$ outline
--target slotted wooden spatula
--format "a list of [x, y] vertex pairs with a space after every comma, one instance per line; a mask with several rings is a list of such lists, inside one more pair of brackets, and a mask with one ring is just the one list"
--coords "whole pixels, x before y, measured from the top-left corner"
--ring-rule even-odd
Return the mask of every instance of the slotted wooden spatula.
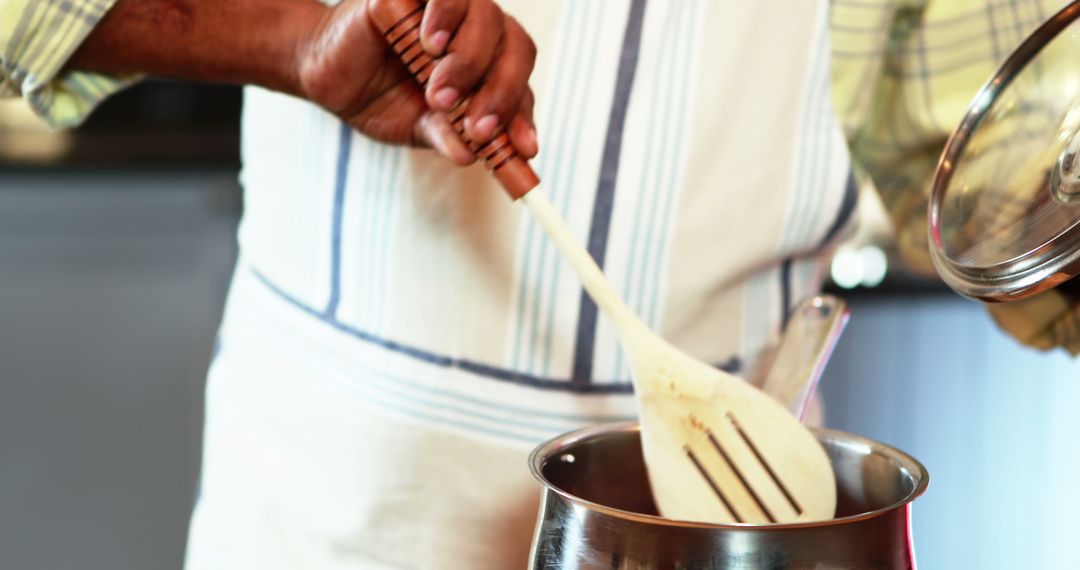
[[[615, 326], [631, 364], [640, 411], [642, 445], [653, 493], [661, 513], [668, 518], [708, 522], [766, 523], [823, 520], [834, 516], [836, 487], [830, 462], [814, 436], [784, 407], [748, 383], [684, 354], [648, 329], [619, 298], [589, 254], [576, 241], [540, 188], [539, 179], [525, 160], [516, 154], [505, 132], [486, 143], [476, 144], [463, 135], [467, 99], [447, 115], [469, 148], [481, 158], [512, 197], [523, 201], [574, 270], [593, 299]], [[420, 48], [419, 33], [424, 7], [415, 0], [373, 0], [368, 9], [390, 45], [421, 85], [425, 85], [436, 63]]]

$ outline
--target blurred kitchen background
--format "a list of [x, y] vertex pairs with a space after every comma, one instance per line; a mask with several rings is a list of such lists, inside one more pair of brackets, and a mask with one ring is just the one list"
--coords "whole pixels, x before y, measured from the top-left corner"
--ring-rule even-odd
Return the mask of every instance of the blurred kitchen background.
[[[66, 133], [47, 133], [19, 102], [0, 102], [0, 570], [180, 570], [198, 476], [204, 379], [236, 251], [234, 233], [242, 207], [237, 181], [240, 90], [152, 79], [109, 100], [84, 126]], [[982, 309], [933, 283], [915, 280], [890, 266], [887, 225], [872, 198], [860, 206], [868, 224], [835, 259], [832, 287], [849, 301], [854, 315], [822, 382], [830, 425], [892, 444], [918, 457], [932, 473], [929, 493], [914, 504], [916, 550], [922, 568], [1074, 568], [1073, 530], [1080, 501], [1080, 487], [1073, 482], [1080, 465], [1074, 439], [1080, 434], [1080, 364], [1060, 353], [1043, 354], [1023, 349], [999, 332]]]

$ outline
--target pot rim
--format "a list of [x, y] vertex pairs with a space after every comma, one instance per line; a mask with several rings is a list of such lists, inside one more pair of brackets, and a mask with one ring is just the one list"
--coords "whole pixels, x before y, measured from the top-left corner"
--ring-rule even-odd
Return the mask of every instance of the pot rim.
[[840, 440], [850, 444], [866, 446], [874, 453], [882, 453], [899, 462], [902, 469], [916, 480], [914, 488], [901, 500], [876, 510], [825, 520], [794, 523], [772, 523], [768, 524], [736, 523], [718, 524], [667, 518], [610, 507], [578, 497], [560, 488], [547, 479], [542, 472], [544, 460], [555, 456], [561, 451], [579, 442], [601, 434], [641, 431], [637, 421], [627, 421], [589, 426], [557, 436], [535, 447], [529, 457], [530, 470], [534, 478], [542, 484], [544, 488], [556, 493], [571, 503], [617, 518], [645, 524], [716, 530], [741, 530], [774, 531], [828, 527], [850, 524], [882, 516], [912, 502], [927, 490], [930, 476], [924, 465], [908, 454], [896, 448], [880, 442], [838, 430], [819, 428], [809, 428], [816, 436]]

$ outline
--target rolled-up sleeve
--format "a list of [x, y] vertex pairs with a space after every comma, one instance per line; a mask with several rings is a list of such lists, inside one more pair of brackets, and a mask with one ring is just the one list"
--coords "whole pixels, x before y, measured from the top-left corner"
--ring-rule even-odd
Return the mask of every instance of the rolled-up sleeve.
[[136, 77], [122, 77], [65, 69], [66, 62], [117, 0], [0, 0], [0, 97], [22, 97], [53, 129], [77, 125], [106, 97], [134, 81]]

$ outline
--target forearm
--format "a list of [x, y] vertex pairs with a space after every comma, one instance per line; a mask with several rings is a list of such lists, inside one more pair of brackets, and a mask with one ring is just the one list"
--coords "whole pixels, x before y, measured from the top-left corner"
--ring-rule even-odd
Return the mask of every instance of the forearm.
[[193, 80], [230, 83], [249, 83], [292, 94], [301, 93], [297, 78], [297, 48], [324, 15], [327, 8], [315, 0], [119, 0], [69, 60], [68, 69], [118, 74], [145, 73]]
[[[430, 57], [438, 57], [424, 92], [393, 53], [370, 18], [370, 0], [343, 0], [331, 9], [317, 0], [117, 0], [103, 18], [85, 21], [71, 5], [115, 0], [0, 0], [54, 3], [65, 15], [65, 21], [83, 22], [83, 35], [68, 44], [65, 54], [44, 77], [46, 83], [54, 80], [61, 62], [68, 76], [94, 75], [152, 74], [192, 80], [258, 85], [306, 99], [332, 113], [363, 134], [386, 143], [432, 146], [462, 165], [474, 159], [445, 115], [460, 102], [462, 94], [471, 94], [463, 126], [474, 141], [487, 142], [499, 129], [507, 129], [518, 151], [529, 158], [536, 154], [536, 137], [532, 122], [532, 97], [527, 83], [535, 58], [535, 48], [524, 29], [500, 10], [493, 0], [445, 0], [428, 2], [423, 16], [422, 47]], [[95, 99], [79, 108], [85, 113]]]

